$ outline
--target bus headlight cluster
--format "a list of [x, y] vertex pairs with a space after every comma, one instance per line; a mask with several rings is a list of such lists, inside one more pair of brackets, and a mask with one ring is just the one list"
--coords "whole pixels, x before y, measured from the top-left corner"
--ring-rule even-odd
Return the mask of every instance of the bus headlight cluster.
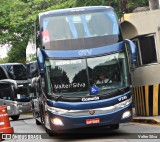
[[125, 111], [122, 116], [122, 119], [129, 118], [127, 117], [131, 116], [131, 111]]
[[17, 103], [18, 102], [14, 101], [9, 104], [12, 106], [13, 106], [17, 107]]
[[59, 108], [53, 107], [49, 107], [48, 105], [48, 110], [54, 113], [60, 114], [64, 114], [68, 112], [69, 110]]
[[59, 118], [52, 118], [51, 121], [54, 125], [60, 126], [64, 126], [64, 125], [61, 119]]
[[131, 98], [119, 103], [113, 106], [116, 108], [122, 108], [128, 105], [132, 102], [132, 96]]

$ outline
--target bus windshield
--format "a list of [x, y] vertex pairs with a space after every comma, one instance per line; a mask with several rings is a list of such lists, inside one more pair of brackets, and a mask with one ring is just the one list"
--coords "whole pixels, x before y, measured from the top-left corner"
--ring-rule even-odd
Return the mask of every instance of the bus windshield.
[[[57, 95], [77, 97], [82, 97], [90, 95], [92, 95], [91, 90], [89, 90], [93, 87], [97, 87], [97, 91], [96, 95], [105, 94], [115, 91], [122, 88], [127, 87], [129, 86], [127, 66], [125, 54], [122, 52], [118, 53], [116, 53], [99, 57], [83, 59], [65, 60], [61, 60], [47, 59], [45, 62], [46, 68], [46, 72], [48, 88], [48, 94], [51, 95]], [[105, 79], [99, 76], [104, 75]]]
[[26, 80], [27, 78], [27, 71], [24, 65], [20, 64], [15, 64], [13, 65], [4, 65], [4, 67], [6, 70], [10, 79], [17, 80]]
[[115, 13], [111, 10], [102, 10], [98, 11], [81, 11], [74, 13], [63, 14], [59, 15], [54, 14], [50, 14], [42, 19], [41, 26], [42, 45], [44, 49], [58, 49], [56, 50], [72, 49], [91, 48], [112, 44], [117, 42], [118, 40], [119, 30], [118, 21]]
[[35, 77], [38, 76], [38, 71], [37, 62], [35, 61], [36, 62], [31, 62], [26, 64], [27, 68], [28, 79], [29, 77], [30, 79]]

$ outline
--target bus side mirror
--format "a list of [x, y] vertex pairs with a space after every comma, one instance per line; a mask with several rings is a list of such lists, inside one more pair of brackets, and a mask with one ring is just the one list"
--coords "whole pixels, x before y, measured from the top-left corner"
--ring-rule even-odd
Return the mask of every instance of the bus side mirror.
[[0, 83], [7, 83], [13, 85], [15, 89], [18, 89], [18, 86], [16, 81], [11, 79], [2, 79], [1, 81], [0, 79]]
[[38, 49], [37, 52], [37, 60], [38, 66], [40, 73], [40, 74], [44, 74], [45, 70], [44, 64], [44, 60], [43, 55], [40, 49]]
[[128, 48], [130, 59], [131, 69], [134, 69], [135, 67], [135, 65], [137, 61], [137, 48], [135, 44], [130, 40], [128, 39], [126, 39], [124, 40], [126, 44], [129, 49]]

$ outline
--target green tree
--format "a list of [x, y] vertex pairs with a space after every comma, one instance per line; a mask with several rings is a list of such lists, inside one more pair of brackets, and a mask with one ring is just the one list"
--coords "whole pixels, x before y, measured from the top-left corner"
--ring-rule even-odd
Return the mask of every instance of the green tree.
[[8, 62], [8, 57], [0, 59], [0, 63], [4, 63]]
[[13, 47], [9, 53], [9, 60], [7, 61], [14, 62], [18, 62], [17, 58], [21, 57], [20, 61], [25, 61], [25, 52], [29, 38], [34, 34], [34, 22], [38, 13], [48, 10], [68, 7], [72, 7], [71, 5], [73, 4], [73, 0], [68, 0], [70, 1], [64, 0], [16, 0], [0, 0], [1, 5], [0, 6], [0, 25], [1, 29], [0, 34], [0, 44], [4, 43], [9, 42], [12, 46]]
[[[8, 62], [17, 62], [24, 63], [26, 60], [26, 52], [25, 48], [26, 50], [26, 46], [23, 45], [25, 45], [24, 41], [20, 42], [14, 42], [13, 45], [12, 49], [9, 51], [8, 56]], [[27, 45], [27, 43], [25, 44]]]

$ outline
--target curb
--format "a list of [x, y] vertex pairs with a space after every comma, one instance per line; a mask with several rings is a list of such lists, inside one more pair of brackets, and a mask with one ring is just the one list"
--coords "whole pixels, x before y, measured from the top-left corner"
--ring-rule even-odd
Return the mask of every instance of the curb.
[[159, 118], [153, 117], [139, 117], [135, 116], [137, 117], [133, 117], [133, 122], [141, 123], [152, 124], [156, 124], [160, 125], [160, 116]]

